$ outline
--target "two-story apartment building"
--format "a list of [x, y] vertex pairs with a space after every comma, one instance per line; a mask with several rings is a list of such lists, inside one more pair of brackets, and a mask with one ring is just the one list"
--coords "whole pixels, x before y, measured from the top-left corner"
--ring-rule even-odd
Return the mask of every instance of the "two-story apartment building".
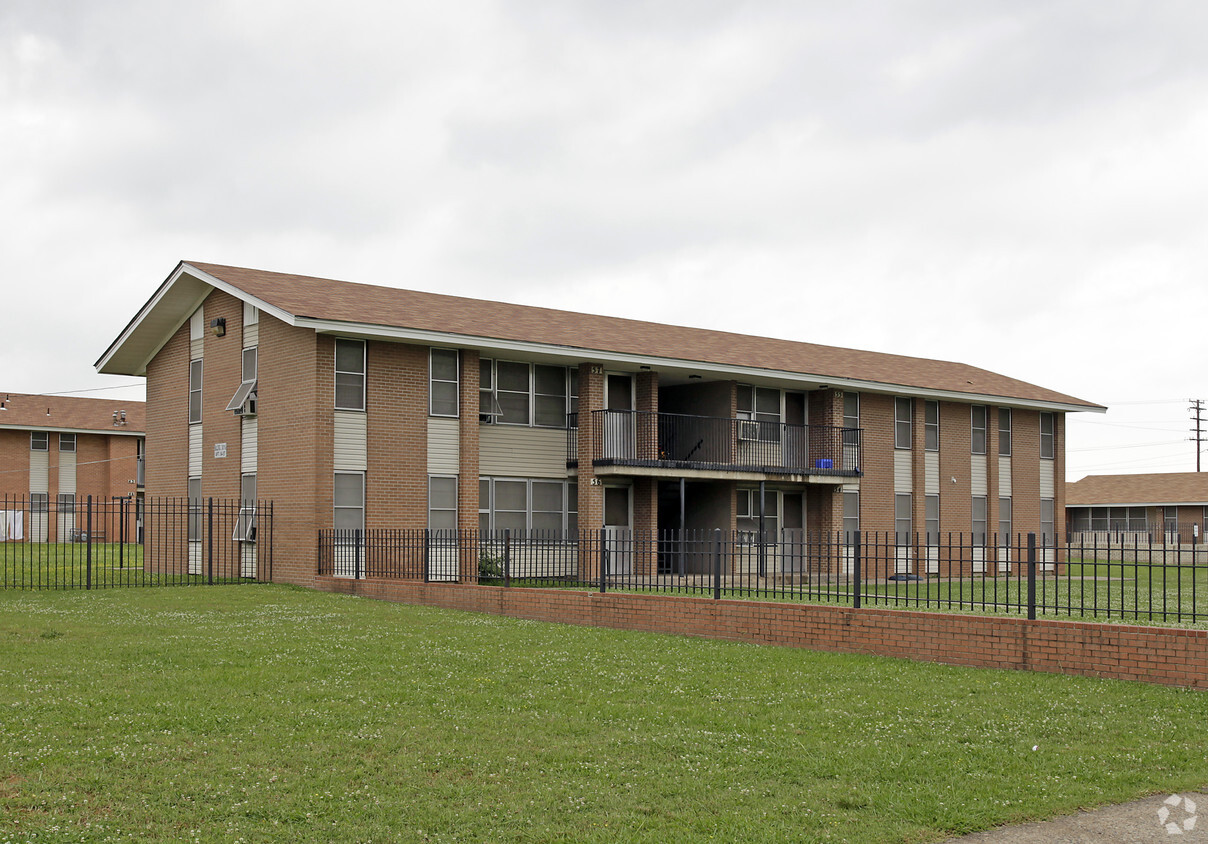
[[[1104, 409], [1079, 399], [968, 365], [186, 261], [178, 265], [97, 362], [99, 372], [147, 376], [148, 491], [155, 495], [237, 497], [275, 500], [276, 577], [296, 582], [312, 582], [317, 531], [324, 529], [418, 528], [572, 532], [725, 528], [771, 542], [784, 530], [840, 533], [857, 529], [937, 542], [947, 532], [981, 536], [991, 561], [995, 535], [1035, 531], [1052, 538], [1064, 529], [1064, 414]], [[906, 563], [917, 569], [936, 563], [927, 557]]]
[[[83, 524], [81, 514], [89, 495], [97, 502], [126, 498], [132, 503], [130, 520], [137, 520], [143, 490], [144, 402], [90, 398], [4, 393], [0, 395], [0, 511], [0, 541], [63, 542], [78, 537]], [[138, 534], [136, 525], [127, 525], [132, 539]]]

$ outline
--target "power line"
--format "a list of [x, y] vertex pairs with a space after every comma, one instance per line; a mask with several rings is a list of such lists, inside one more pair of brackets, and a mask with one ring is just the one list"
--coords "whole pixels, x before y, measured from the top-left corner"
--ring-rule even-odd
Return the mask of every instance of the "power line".
[[79, 393], [87, 393], [131, 388], [145, 386], [145, 382], [136, 382], [134, 383], [103, 387], [54, 392], [34, 393], [25, 393], [17, 391], [4, 391], [9, 395], [16, 395], [20, 397], [27, 398], [58, 396], [67, 396]]
[[1200, 399], [1189, 399], [1192, 405], [1188, 408], [1193, 412], [1192, 420], [1194, 425], [1190, 432], [1195, 436], [1188, 438], [1196, 443], [1196, 472], [1201, 472], [1201, 446], [1204, 440], [1204, 430], [1203, 426], [1204, 420], [1203, 414], [1204, 408], [1204, 400]]

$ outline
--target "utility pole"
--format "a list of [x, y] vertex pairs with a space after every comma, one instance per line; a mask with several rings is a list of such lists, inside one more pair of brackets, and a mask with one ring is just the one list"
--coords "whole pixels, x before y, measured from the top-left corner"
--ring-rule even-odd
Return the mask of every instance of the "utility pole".
[[1204, 399], [1189, 399], [1193, 425], [1190, 432], [1194, 435], [1188, 439], [1196, 443], [1196, 472], [1201, 472], [1201, 458], [1202, 444], [1204, 440]]

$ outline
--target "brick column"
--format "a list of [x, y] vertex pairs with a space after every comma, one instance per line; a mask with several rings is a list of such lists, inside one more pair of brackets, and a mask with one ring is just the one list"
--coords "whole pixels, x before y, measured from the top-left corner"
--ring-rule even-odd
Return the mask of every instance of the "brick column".
[[[479, 486], [480, 426], [479, 415], [480, 358], [478, 350], [462, 349], [460, 353], [459, 392], [459, 463], [457, 529], [475, 536], [479, 526]], [[460, 579], [477, 573], [477, 542], [460, 543]]]
[[602, 364], [584, 362], [579, 365], [578, 433], [577, 440], [578, 480], [578, 520], [580, 536], [580, 575], [589, 579], [599, 576], [597, 539], [603, 524], [603, 486], [592, 484], [597, 480], [592, 462], [598, 446], [595, 428], [598, 416], [592, 412], [603, 409], [605, 377]]

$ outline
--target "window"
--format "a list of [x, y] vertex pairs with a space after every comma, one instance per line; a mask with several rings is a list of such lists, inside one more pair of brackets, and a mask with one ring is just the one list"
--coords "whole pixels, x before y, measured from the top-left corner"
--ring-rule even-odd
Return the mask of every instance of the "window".
[[193, 542], [200, 542], [202, 538], [202, 516], [201, 497], [202, 493], [201, 484], [201, 477], [188, 477], [187, 486], [187, 493], [189, 513], [188, 526], [188, 541]]
[[998, 452], [1000, 456], [1010, 456], [1012, 452], [1012, 445], [1011, 441], [1012, 433], [1012, 412], [1010, 408], [1004, 408], [1000, 407], [998, 410], [998, 427], [999, 445]]
[[189, 417], [189, 423], [200, 423], [202, 419], [202, 387], [203, 363], [201, 359], [190, 360], [189, 369], [189, 403], [188, 407]]
[[759, 533], [760, 523], [760, 491], [756, 489], [738, 489], [737, 494], [737, 528], [739, 532], [739, 541], [752, 544], [775, 544], [779, 535], [779, 500], [777, 491], [765, 490], [763, 520], [764, 531], [761, 538]]
[[1178, 528], [1178, 507], [1164, 507], [1163, 517], [1164, 525], [1164, 530], [1168, 532], [1175, 532]]
[[895, 411], [894, 436], [894, 449], [910, 449], [912, 445], [911, 441], [912, 435], [912, 419], [913, 401], [909, 398], [896, 397], [894, 401]]
[[255, 391], [257, 383], [258, 351], [256, 346], [243, 349], [242, 356], [242, 370], [240, 386], [226, 407], [227, 411], [234, 411], [239, 415], [248, 415], [255, 412]]
[[49, 437], [47, 432], [41, 431], [33, 431], [31, 434], [31, 443], [30, 447], [32, 451], [48, 451], [48, 447]]
[[857, 469], [860, 441], [860, 408], [859, 393], [843, 392], [843, 429], [841, 433], [843, 446], [843, 468], [847, 470]]
[[572, 536], [577, 529], [577, 485], [573, 482], [532, 479], [481, 478], [479, 484], [479, 527], [483, 532], [511, 530], [514, 534], [531, 530], [539, 533], [541, 538]]
[[940, 496], [936, 494], [927, 494], [925, 498], [925, 521], [926, 541], [928, 545], [938, 545], [940, 541]]
[[534, 365], [534, 424], [538, 426], [562, 428], [566, 428], [568, 378], [566, 367], [543, 365]]
[[894, 503], [895, 533], [895, 543], [900, 546], [911, 545], [912, 523], [912, 494], [895, 494]]
[[988, 527], [987, 496], [973, 496], [971, 504], [973, 542], [985, 545]]
[[843, 527], [845, 543], [850, 544], [854, 543], [855, 533], [860, 530], [860, 495], [858, 491], [848, 491], [843, 493]]
[[257, 380], [258, 356], [258, 347], [253, 346], [243, 349], [242, 356], [242, 366], [241, 381], [245, 383], [248, 382], [254, 382]]
[[75, 506], [76, 498], [75, 494], [69, 493], [60, 493], [57, 498], [58, 514], [73, 514], [75, 511]]
[[366, 374], [366, 344], [362, 340], [336, 339], [335, 344], [335, 409], [354, 410], [365, 410]]
[[76, 434], [72, 433], [61, 433], [59, 436], [59, 452], [75, 453], [77, 443]]
[[971, 408], [971, 453], [976, 454], [987, 454], [987, 407], [974, 404]]
[[1012, 528], [1012, 499], [1009, 497], [1000, 497], [999, 502], [999, 523], [998, 527], [999, 539], [1000, 546], [1010, 546], [1011, 542]]
[[925, 451], [939, 451], [939, 401], [926, 400], [925, 405]]
[[454, 476], [433, 476], [429, 478], [428, 503], [428, 527], [433, 530], [454, 531], [457, 527], [457, 516], [458, 478]]
[[1040, 517], [1041, 539], [1043, 547], [1050, 548], [1055, 545], [1055, 504], [1054, 499], [1049, 498], [1040, 500]]
[[529, 425], [565, 429], [567, 425], [567, 413], [577, 410], [578, 394], [577, 370], [559, 366], [480, 359], [480, 392], [479, 415], [481, 422], [514, 425]]
[[459, 352], [454, 349], [444, 349], [432, 348], [430, 352], [430, 414], [436, 416], [457, 417], [459, 413]]
[[1053, 459], [1055, 455], [1055, 418], [1053, 413], [1049, 412], [1042, 412], [1040, 415], [1040, 456], [1044, 459]]
[[365, 473], [334, 473], [333, 523], [336, 531], [363, 531], [365, 523]]
[[252, 473], [241, 474], [240, 495], [240, 507], [232, 539], [236, 541], [255, 542], [256, 534], [256, 474]]
[[[758, 387], [740, 384], [737, 388], [736, 397], [736, 407], [738, 420], [754, 420], [757, 424], [751, 432], [756, 436], [741, 438], [776, 442], [780, 441], [780, 425], [782, 421], [782, 394], [779, 389]], [[740, 428], [740, 436], [744, 429]]]
[[45, 513], [49, 511], [49, 495], [46, 493], [31, 493], [30, 498], [30, 503], [31, 511], [35, 513]]

